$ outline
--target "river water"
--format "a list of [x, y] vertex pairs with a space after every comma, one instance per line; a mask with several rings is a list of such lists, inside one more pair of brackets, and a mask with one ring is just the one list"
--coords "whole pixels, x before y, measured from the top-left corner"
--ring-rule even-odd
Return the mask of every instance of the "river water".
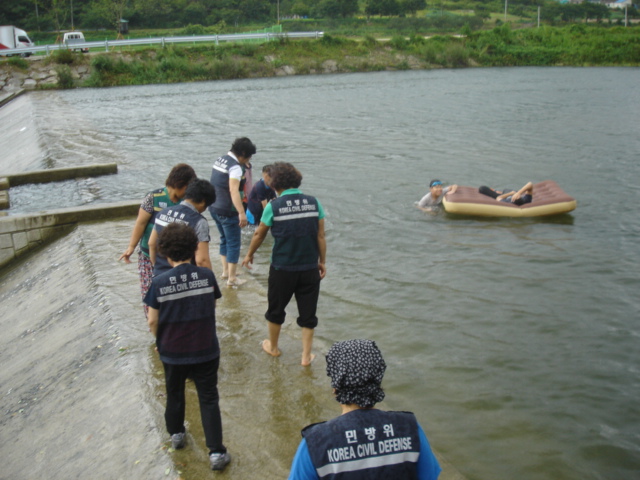
[[[435, 449], [469, 479], [612, 479], [637, 477], [640, 466], [640, 280], [640, 216], [632, 207], [640, 202], [640, 97], [637, 68], [504, 68], [356, 74], [30, 93], [18, 118], [26, 127], [15, 131], [23, 145], [25, 134], [40, 145], [40, 152], [26, 168], [62, 167], [91, 163], [118, 162], [119, 175], [11, 189], [12, 214], [96, 202], [142, 198], [147, 191], [162, 184], [173, 163], [188, 162], [206, 179], [215, 156], [226, 152], [235, 137], [247, 135], [258, 145], [255, 167], [278, 160], [294, 163], [304, 174], [303, 190], [318, 197], [327, 211], [328, 273], [322, 287], [316, 345], [321, 354], [336, 340], [361, 337], [376, 339], [387, 361], [386, 408], [415, 411]], [[262, 322], [270, 243], [259, 250], [245, 297], [242, 290], [227, 292], [221, 307], [243, 312], [237, 324], [223, 324], [223, 344], [234, 345], [234, 365], [225, 372], [237, 398], [267, 395], [267, 405], [277, 417], [280, 405], [293, 405], [301, 418], [317, 421], [327, 417], [327, 409], [308, 397], [325, 385], [322, 359], [308, 379], [294, 367], [300, 353], [296, 326], [287, 329], [291, 341], [280, 363], [255, 352], [267, 328]], [[464, 185], [517, 186], [553, 178], [579, 203], [570, 215], [545, 219], [481, 219], [425, 214], [414, 208], [431, 178]], [[134, 270], [109, 260], [126, 247], [130, 225], [124, 222], [109, 230], [110, 241], [93, 248], [112, 250], [98, 267], [127, 273], [130, 287], [116, 289], [132, 306], [138, 301]], [[15, 293], [3, 299], [3, 306], [27, 298]], [[21, 152], [5, 139], [8, 159]], [[214, 230], [211, 252], [216, 269], [217, 238]], [[287, 451], [275, 472], [286, 474]], [[87, 226], [89, 237], [101, 236], [98, 227]], [[266, 437], [255, 448], [264, 448], [275, 440]], [[290, 435], [303, 425], [289, 425]], [[138, 355], [152, 355], [146, 347]]]

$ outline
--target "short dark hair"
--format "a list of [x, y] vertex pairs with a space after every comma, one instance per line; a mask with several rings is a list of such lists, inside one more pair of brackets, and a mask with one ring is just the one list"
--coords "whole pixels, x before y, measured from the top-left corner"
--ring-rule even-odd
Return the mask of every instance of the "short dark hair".
[[216, 195], [214, 187], [208, 180], [195, 178], [188, 186], [184, 198], [194, 201], [196, 203], [205, 202], [205, 206], [207, 207], [214, 203], [216, 199]]
[[301, 184], [303, 176], [292, 164], [285, 162], [277, 162], [272, 165], [271, 178], [271, 186], [274, 190], [279, 191], [294, 188], [298, 188]]
[[180, 189], [188, 185], [191, 181], [197, 177], [196, 173], [193, 168], [189, 164], [181, 163], [174, 166], [170, 172], [165, 182], [165, 186], [173, 188]]
[[189, 225], [181, 223], [171, 223], [164, 228], [159, 235], [158, 241], [158, 245], [160, 253], [174, 261], [179, 262], [187, 261], [193, 258], [198, 247], [199, 240], [195, 231]]
[[262, 173], [266, 173], [270, 176], [271, 176], [271, 172], [273, 167], [273, 165], [269, 164], [265, 165], [264, 165], [262, 169]]
[[238, 156], [246, 157], [246, 158], [250, 157], [256, 153], [257, 149], [256, 145], [252, 143], [250, 139], [246, 137], [240, 137], [235, 140], [231, 148], [231, 152]]

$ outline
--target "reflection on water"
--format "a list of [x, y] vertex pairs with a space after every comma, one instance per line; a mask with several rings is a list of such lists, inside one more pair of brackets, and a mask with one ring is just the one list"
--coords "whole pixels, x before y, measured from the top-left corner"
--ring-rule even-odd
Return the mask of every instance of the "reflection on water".
[[[255, 166], [282, 159], [296, 164], [304, 175], [303, 190], [318, 197], [327, 211], [328, 275], [323, 281], [316, 343], [321, 353], [334, 341], [356, 337], [375, 338], [389, 364], [385, 379], [388, 407], [416, 412], [433, 445], [471, 479], [508, 478], [548, 479], [629, 478], [640, 468], [640, 420], [635, 404], [640, 392], [637, 340], [640, 335], [638, 273], [640, 221], [632, 208], [638, 201], [640, 93], [635, 87], [638, 69], [555, 69], [527, 68], [361, 74], [40, 93], [30, 94], [49, 152], [62, 165], [119, 161], [119, 175], [94, 178], [95, 186], [69, 185], [70, 193], [51, 186], [23, 195], [19, 209], [26, 212], [63, 199], [81, 202], [139, 198], [162, 183], [172, 165], [182, 160], [192, 164], [200, 176], [208, 178], [213, 158], [227, 151], [234, 137], [246, 134], [258, 145]], [[283, 477], [303, 425], [333, 416], [335, 406], [323, 396], [326, 381], [321, 361], [308, 372], [299, 369], [299, 332], [293, 321], [287, 321], [283, 359], [265, 359], [258, 344], [266, 332], [263, 317], [269, 249], [265, 244], [256, 256], [258, 269], [247, 288], [226, 293], [219, 306], [223, 349], [221, 393], [230, 446], [249, 444], [251, 462], [264, 462], [264, 451], [278, 451], [271, 466], [275, 476]], [[463, 185], [511, 185], [554, 178], [579, 204], [572, 214], [546, 219], [482, 219], [421, 214], [412, 204], [424, 194], [431, 177]], [[84, 129], [71, 148], [63, 139], [64, 127], [47, 128], [44, 119], [60, 112], [72, 112], [74, 131], [81, 122]], [[104, 261], [96, 270], [99, 277], [108, 271], [131, 276], [130, 287], [117, 287], [118, 295], [136, 304], [135, 270]], [[111, 240], [114, 259], [127, 242], [129, 224]], [[117, 314], [137, 322], [139, 307]], [[146, 337], [138, 346], [145, 357], [149, 349]], [[254, 419], [243, 411], [259, 414], [259, 433]], [[239, 476], [245, 462], [231, 464]], [[210, 248], [215, 265], [216, 239]], [[285, 422], [290, 408], [296, 419]]]

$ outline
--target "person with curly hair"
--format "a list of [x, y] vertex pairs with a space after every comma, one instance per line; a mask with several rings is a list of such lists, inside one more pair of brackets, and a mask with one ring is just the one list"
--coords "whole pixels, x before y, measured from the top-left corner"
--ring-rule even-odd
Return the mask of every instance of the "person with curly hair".
[[242, 265], [249, 268], [253, 262], [255, 253], [262, 243], [270, 229], [274, 239], [268, 283], [268, 307], [265, 317], [268, 321], [269, 337], [262, 342], [262, 348], [269, 355], [276, 357], [281, 355], [278, 345], [280, 331], [286, 315], [285, 309], [294, 295], [299, 313], [297, 323], [302, 329], [302, 356], [301, 365], [309, 367], [316, 355], [311, 354], [314, 330], [318, 323], [316, 312], [321, 280], [326, 274], [326, 245], [324, 225], [325, 212], [317, 198], [302, 193], [298, 188], [302, 181], [302, 174], [290, 163], [276, 162], [271, 168], [271, 186], [277, 193], [278, 197], [265, 206], [261, 221], [254, 234]]
[[188, 377], [195, 383], [199, 401], [202, 425], [209, 454], [210, 467], [214, 470], [223, 470], [231, 459], [223, 442], [222, 425], [217, 384], [220, 358], [220, 351], [216, 328], [215, 308], [217, 299], [222, 295], [211, 269], [191, 264], [200, 242], [195, 230], [189, 225], [176, 222], [165, 226], [158, 238], [158, 247], [172, 268], [154, 277], [144, 302], [149, 306], [148, 322], [151, 333], [156, 337], [156, 346], [165, 371], [166, 395], [165, 422], [173, 448], [179, 449], [185, 446], [187, 440], [185, 424], [185, 384]]
[[[143, 300], [150, 286], [153, 273], [153, 266], [150, 259], [149, 244], [149, 239], [154, 227], [156, 217], [161, 210], [178, 204], [184, 196], [189, 183], [197, 177], [195, 171], [190, 165], [182, 163], [174, 166], [170, 172], [165, 182], [165, 187], [154, 190], [148, 193], [143, 200], [131, 235], [129, 244], [118, 260], [122, 260], [126, 263], [131, 263], [130, 258], [139, 243], [138, 260], [138, 268], [140, 280], [140, 287]], [[146, 317], [148, 312], [148, 307], [143, 305]]]
[[353, 339], [334, 343], [326, 355], [326, 368], [336, 400], [340, 403], [342, 415], [329, 421], [310, 425], [302, 430], [302, 439], [292, 463], [289, 480], [343, 479], [362, 480], [374, 478], [397, 479], [437, 480], [441, 469], [424, 432], [412, 412], [383, 411], [373, 407], [385, 398], [381, 383], [387, 366], [375, 342], [370, 340]]

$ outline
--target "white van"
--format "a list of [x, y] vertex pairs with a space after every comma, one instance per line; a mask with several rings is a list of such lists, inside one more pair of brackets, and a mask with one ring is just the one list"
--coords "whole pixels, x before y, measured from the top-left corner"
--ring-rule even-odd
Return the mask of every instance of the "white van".
[[87, 43], [82, 32], [75, 31], [71, 32], [64, 33], [63, 42], [70, 50], [75, 51], [80, 51], [83, 53], [89, 52], [89, 48], [73, 48], [73, 44], [80, 44]]

